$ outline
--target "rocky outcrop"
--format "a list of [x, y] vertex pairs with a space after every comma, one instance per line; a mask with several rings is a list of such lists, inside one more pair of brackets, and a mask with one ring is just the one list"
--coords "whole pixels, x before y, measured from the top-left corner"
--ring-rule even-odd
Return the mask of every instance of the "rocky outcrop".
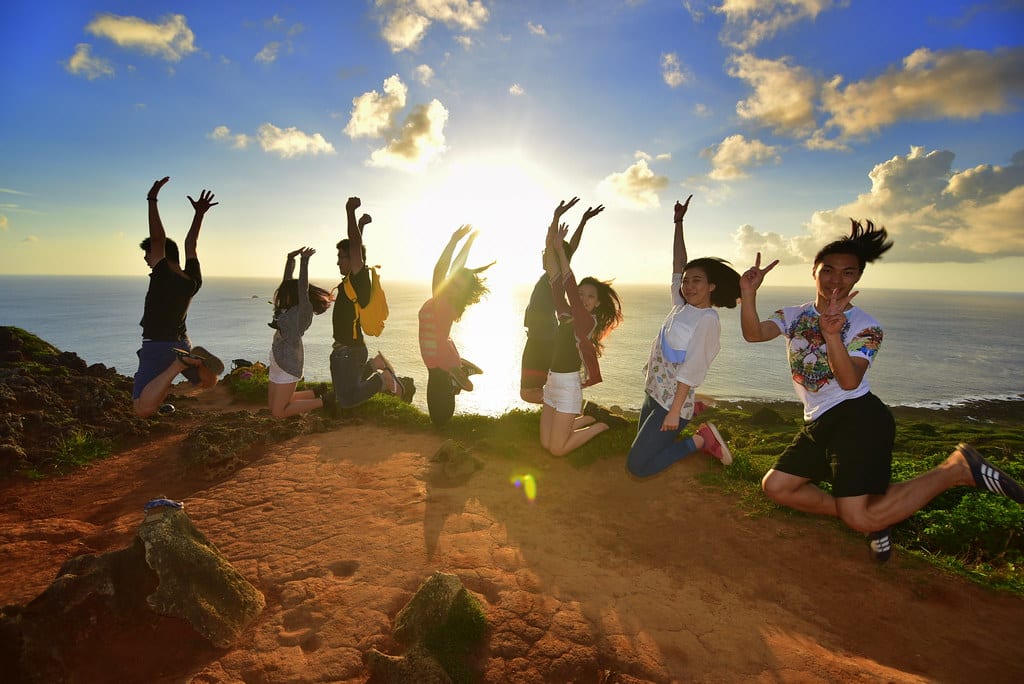
[[371, 673], [371, 682], [382, 684], [404, 684], [408, 682], [419, 682], [425, 684], [445, 684], [475, 681], [476, 677], [473, 662], [473, 655], [486, 633], [487, 621], [480, 602], [465, 589], [458, 577], [452, 574], [436, 572], [421, 585], [412, 599], [396, 616], [393, 637], [399, 643], [408, 647], [404, 655], [396, 656], [388, 655], [374, 649], [367, 653], [366, 661]]
[[224, 649], [232, 644], [243, 629], [255, 619], [266, 605], [263, 595], [244, 579], [173, 502], [160, 502], [150, 507], [130, 547], [101, 555], [89, 554], [73, 558], [63, 565], [51, 586], [25, 606], [7, 606], [0, 610], [0, 663], [6, 682], [89, 682], [91, 674], [83, 663], [106, 664], [108, 668], [120, 668], [130, 677], [149, 677], [180, 663], [154, 661], [147, 663], [123, 662], [133, 640], [173, 644], [168, 654], [185, 645], [190, 653], [202, 652], [204, 646]]
[[37, 474], [57, 473], [66, 465], [73, 465], [108, 452], [110, 443], [124, 437], [148, 434], [151, 423], [134, 415], [131, 397], [132, 380], [101, 364], [88, 365], [75, 353], [62, 351], [20, 328], [0, 326], [0, 477], [19, 471], [32, 471]]

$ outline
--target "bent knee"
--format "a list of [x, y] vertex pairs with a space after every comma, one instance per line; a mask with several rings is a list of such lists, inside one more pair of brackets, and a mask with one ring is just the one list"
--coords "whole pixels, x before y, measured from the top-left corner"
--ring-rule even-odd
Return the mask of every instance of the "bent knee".
[[767, 497], [775, 501], [785, 497], [788, 490], [783, 481], [785, 479], [781, 477], [779, 473], [773, 469], [768, 471], [763, 477], [761, 483], [762, 490]]
[[843, 510], [841, 504], [838, 508], [838, 516], [846, 526], [859, 532], [866, 533], [871, 533], [882, 529], [886, 526], [883, 521], [872, 516], [865, 510]]

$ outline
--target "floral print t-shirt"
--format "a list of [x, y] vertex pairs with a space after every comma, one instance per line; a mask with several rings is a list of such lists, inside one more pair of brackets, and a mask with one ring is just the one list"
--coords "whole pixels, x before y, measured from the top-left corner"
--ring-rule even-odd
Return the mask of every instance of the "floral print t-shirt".
[[[809, 422], [816, 419], [841, 402], [866, 395], [870, 390], [866, 372], [856, 389], [844, 390], [836, 381], [827, 360], [827, 346], [819, 326], [819, 314], [813, 302], [801, 306], [787, 307], [775, 311], [768, 319], [776, 324], [787, 340], [787, 354], [794, 388], [804, 407], [804, 419]], [[857, 306], [844, 312], [847, 320], [842, 332], [842, 338], [851, 357], [863, 358], [871, 363], [881, 346], [883, 331], [878, 321]]]

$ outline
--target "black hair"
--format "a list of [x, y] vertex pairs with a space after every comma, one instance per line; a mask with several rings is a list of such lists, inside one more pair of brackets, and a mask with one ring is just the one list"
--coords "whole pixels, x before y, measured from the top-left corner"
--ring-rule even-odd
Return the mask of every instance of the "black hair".
[[[343, 251], [347, 254], [349, 253], [349, 249], [350, 241], [347, 237], [338, 242], [336, 246], [339, 252]], [[365, 243], [361, 243], [361, 253], [364, 263], [366, 259], [366, 248]]]
[[620, 298], [612, 287], [612, 281], [602, 281], [590, 276], [584, 278], [579, 282], [578, 286], [590, 285], [596, 288], [598, 299], [598, 306], [591, 312], [596, 321], [596, 326], [590, 337], [599, 357], [603, 353], [603, 339], [623, 321]]
[[[283, 280], [275, 292], [272, 301], [274, 308], [273, 319], [268, 325], [276, 330], [278, 316], [285, 311], [299, 304], [298, 285], [298, 280], [292, 278]], [[323, 314], [334, 300], [333, 293], [309, 283], [307, 295], [312, 306], [314, 315]]]
[[710, 291], [710, 303], [715, 307], [733, 308], [737, 307], [737, 300], [740, 296], [740, 274], [731, 267], [728, 261], [717, 257], [703, 257], [692, 260], [685, 265], [684, 272], [693, 268], [698, 268], [704, 271], [709, 282], [716, 287]]
[[459, 321], [467, 307], [480, 301], [485, 295], [489, 293], [489, 289], [486, 284], [486, 280], [479, 272], [488, 268], [474, 270], [462, 267], [446, 280], [442, 288], [442, 294], [457, 280], [463, 281], [466, 285], [456, 292], [459, 299], [448, 298], [456, 314], [454, 320]]
[[850, 235], [829, 243], [818, 252], [814, 260], [815, 268], [827, 256], [831, 254], [853, 254], [858, 260], [860, 273], [864, 270], [866, 264], [881, 258], [883, 254], [893, 246], [893, 242], [888, 239], [888, 234], [885, 228], [880, 226], [877, 229], [871, 220], [865, 220], [866, 227], [859, 222], [851, 218], [851, 226]]
[[[164, 248], [165, 258], [174, 263], [180, 265], [180, 260], [179, 249], [175, 241], [170, 238], [165, 238], [165, 246]], [[150, 251], [152, 242], [150, 237], [146, 237], [139, 245], [142, 250], [148, 254]]]

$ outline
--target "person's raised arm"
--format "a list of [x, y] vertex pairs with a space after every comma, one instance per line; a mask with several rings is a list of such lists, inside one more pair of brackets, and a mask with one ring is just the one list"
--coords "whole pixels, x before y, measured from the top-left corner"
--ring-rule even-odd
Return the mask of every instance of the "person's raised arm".
[[[432, 286], [432, 292], [435, 297], [439, 295], [449, 275], [452, 263], [452, 258], [457, 244], [467, 235], [471, 233], [472, 229], [471, 225], [465, 224], [454, 231], [447, 244], [440, 255], [436, 263], [433, 271]], [[467, 247], [475, 239], [472, 235], [470, 239], [467, 243]], [[465, 247], [462, 251], [466, 251]], [[463, 257], [463, 265], [465, 260]]]
[[362, 270], [364, 265], [362, 253], [363, 232], [364, 226], [373, 221], [370, 215], [364, 214], [357, 220], [355, 216], [355, 210], [361, 206], [361, 201], [359, 197], [349, 197], [346, 204], [347, 224], [347, 236], [349, 243], [350, 273], [355, 274]]
[[[303, 310], [312, 311], [312, 304], [309, 299], [308, 263], [311, 256], [316, 253], [314, 248], [302, 247], [298, 252], [300, 259], [299, 277], [297, 285], [298, 299], [298, 306]], [[293, 264], [293, 259], [289, 253], [289, 262]]]
[[283, 275], [283, 280], [289, 280], [293, 278], [294, 274], [295, 257], [299, 255], [301, 252], [307, 248], [302, 247], [287, 254], [286, 263]]
[[741, 303], [741, 328], [744, 339], [749, 342], [759, 342], [771, 340], [781, 334], [779, 329], [772, 321], [761, 321], [758, 315], [756, 305], [756, 292], [763, 282], [764, 276], [778, 264], [777, 259], [764, 268], [760, 268], [761, 260], [761, 254], [757, 253], [755, 264], [740, 277]]
[[588, 221], [602, 212], [604, 208], [603, 204], [596, 207], [588, 207], [584, 213], [577, 228], [573, 233], [569, 240], [569, 249], [566, 255], [570, 260], [575, 253], [580, 243], [585, 226]]
[[461, 269], [466, 267], [467, 262], [470, 250], [479, 232], [474, 230], [470, 232], [466, 241], [455, 257], [449, 269], [449, 277]]
[[158, 210], [158, 194], [161, 188], [169, 181], [169, 177], [165, 177], [154, 182], [151, 188], [147, 194], [150, 247], [149, 251], [152, 265], [164, 259], [166, 235]]
[[212, 201], [215, 194], [205, 189], [201, 191], [199, 200], [194, 199], [190, 196], [186, 196], [194, 208], [194, 216], [189, 230], [184, 243], [185, 255], [186, 259], [193, 259], [197, 258], [197, 246], [199, 233], [201, 228], [204, 216], [208, 210], [220, 203]]
[[673, 273], [682, 273], [688, 260], [683, 227], [683, 221], [688, 209], [689, 204], [692, 197], [692, 193], [684, 203], [676, 202], [674, 206], [674, 229], [673, 252]]

